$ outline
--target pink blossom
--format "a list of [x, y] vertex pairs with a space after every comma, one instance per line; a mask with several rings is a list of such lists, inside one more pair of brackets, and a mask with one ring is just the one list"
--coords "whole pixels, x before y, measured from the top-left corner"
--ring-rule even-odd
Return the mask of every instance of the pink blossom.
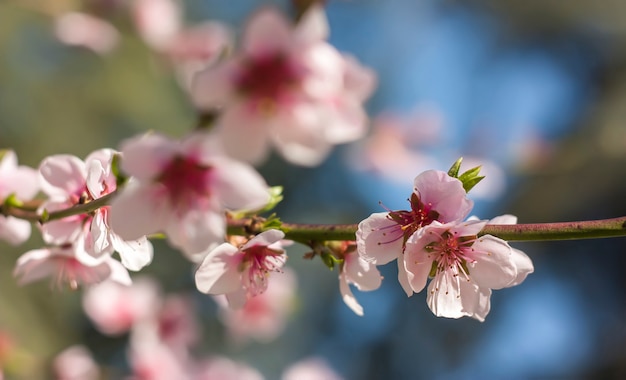
[[278, 230], [269, 230], [261, 233], [251, 239], [241, 247], [237, 247], [229, 243], [224, 243], [209, 252], [195, 274], [196, 287], [202, 292], [215, 295], [224, 294], [232, 308], [240, 308], [244, 306], [247, 300], [262, 293], [267, 289], [270, 272], [280, 271], [286, 260], [286, 255], [281, 242], [284, 237], [284, 233]]
[[79, 46], [87, 48], [98, 54], [105, 54], [111, 52], [115, 47], [119, 40], [119, 34], [115, 28], [109, 23], [96, 17], [80, 12], [70, 12], [62, 15], [55, 21], [55, 33], [58, 39], [65, 44], [75, 46]]
[[[425, 227], [422, 233], [411, 236], [407, 242], [403, 263], [406, 269], [410, 286], [413, 291], [419, 292], [424, 288], [429, 277], [433, 277], [428, 288], [427, 303], [435, 315], [451, 318], [469, 316], [483, 322], [490, 309], [490, 297], [492, 289], [499, 289], [519, 284], [529, 272], [527, 264], [532, 265], [526, 255], [517, 250], [513, 250], [504, 240], [489, 235], [477, 236], [488, 221], [470, 220], [465, 222], [451, 222], [443, 224], [435, 222]], [[518, 267], [517, 263], [524, 264]]]
[[189, 367], [190, 365], [189, 360], [180, 357], [165, 344], [148, 336], [145, 336], [134, 331], [131, 337], [130, 346], [128, 356], [132, 372], [128, 380], [161, 380], [184, 379], [191, 379]]
[[106, 281], [85, 290], [82, 302], [84, 311], [100, 332], [109, 335], [116, 335], [128, 332], [133, 326], [141, 321], [153, 318], [161, 307], [161, 301], [156, 283], [148, 278], [140, 278], [135, 280], [131, 286], [125, 286], [112, 281]]
[[[410, 199], [411, 210], [393, 211], [381, 213], [375, 213], [359, 223], [356, 237], [358, 252], [361, 257], [377, 265], [383, 265], [395, 259], [402, 257], [406, 241], [413, 235], [420, 232], [421, 228], [436, 221], [443, 222], [459, 221], [465, 218], [473, 206], [473, 202], [466, 197], [466, 193], [461, 182], [442, 171], [429, 170], [422, 173], [415, 178], [413, 192]], [[408, 296], [412, 294], [406, 278], [406, 273], [399, 260], [398, 265], [398, 279]]]
[[117, 261], [108, 256], [96, 259], [87, 254], [84, 250], [82, 241], [80, 239], [73, 245], [69, 244], [28, 251], [18, 258], [13, 274], [18, 278], [18, 284], [23, 285], [34, 282], [46, 277], [51, 276], [55, 278], [53, 283], [60, 287], [67, 283], [72, 289], [76, 289], [80, 284], [87, 285], [110, 280], [128, 285], [132, 282], [126, 268]]
[[[56, 155], [46, 158], [40, 165], [41, 182], [42, 188], [49, 196], [49, 200], [43, 203], [42, 208], [50, 212], [90, 202], [116, 190], [116, 179], [111, 170], [111, 164], [115, 152], [110, 149], [101, 149], [92, 153], [83, 161], [73, 155]], [[110, 228], [109, 215], [110, 206], [104, 206], [89, 214], [81, 214], [47, 222], [41, 227], [44, 240], [49, 244], [60, 245], [76, 241], [79, 237], [84, 236], [86, 252], [97, 258], [118, 251], [123, 265], [131, 270], [138, 270], [150, 263], [153, 255], [152, 244], [143, 236], [127, 240], [122, 239]]]
[[139, 34], [147, 44], [156, 49], [160, 49], [168, 44], [180, 30], [182, 22], [181, 9], [177, 1], [171, 0], [135, 0], [133, 3], [133, 16], [136, 28]]
[[53, 362], [53, 368], [55, 376], [54, 380], [95, 380], [100, 379], [100, 371], [91, 354], [86, 347], [79, 345], [75, 345], [64, 350], [56, 356]]
[[[11, 195], [15, 196], [17, 200], [21, 201], [30, 200], [36, 195], [39, 190], [37, 178], [37, 173], [34, 169], [24, 166], [18, 166], [17, 155], [12, 151], [0, 151], [0, 203], [3, 203]], [[13, 245], [19, 245], [26, 241], [30, 237], [31, 229], [30, 222], [10, 216], [0, 215], [0, 238], [8, 242]]]
[[343, 259], [340, 270], [339, 281], [340, 293], [345, 304], [359, 316], [363, 316], [363, 309], [354, 296], [350, 288], [350, 284], [354, 285], [359, 291], [371, 291], [379, 288], [382, 281], [382, 277], [375, 264], [367, 261], [358, 254], [356, 244], [352, 242], [341, 242], [339, 246], [333, 250]]
[[325, 360], [317, 357], [312, 357], [300, 361], [293, 364], [285, 370], [282, 376], [282, 380], [342, 380], [343, 378], [333, 370]]
[[293, 309], [297, 284], [295, 273], [288, 268], [284, 268], [284, 272], [273, 274], [272, 281], [268, 283], [266, 291], [249, 299], [243, 307], [236, 309], [229, 307], [225, 296], [221, 295], [214, 297], [220, 308], [219, 315], [227, 330], [229, 336], [237, 343], [241, 343], [251, 338], [261, 342], [268, 342], [274, 339], [284, 330], [288, 317]]
[[265, 8], [253, 16], [245, 29], [241, 49], [232, 57], [198, 74], [192, 90], [192, 96], [198, 107], [211, 111], [221, 110], [218, 132], [228, 153], [234, 157], [257, 164], [267, 158], [270, 145], [275, 146], [283, 157], [294, 164], [311, 166], [319, 164], [336, 144], [352, 141], [363, 136], [366, 131], [366, 116], [361, 104], [370, 94], [374, 86], [374, 73], [360, 66], [353, 58], [343, 56], [325, 40], [328, 33], [327, 21], [321, 7], [311, 7], [297, 25], [293, 25], [279, 12], [272, 8]]
[[179, 248], [193, 261], [200, 261], [209, 249], [223, 241], [226, 232], [225, 209], [255, 209], [264, 206], [270, 199], [269, 188], [263, 179], [252, 167], [232, 160], [220, 154], [214, 140], [204, 133], [196, 131], [179, 142], [157, 134], [149, 134], [126, 140], [122, 145], [122, 169], [133, 177], [112, 202], [110, 217], [111, 226], [122, 238], [130, 240], [154, 233], [164, 232], [172, 245]]
[[233, 361], [233, 360], [223, 357], [216, 356], [205, 360], [197, 364], [192, 378], [195, 380], [263, 380], [264, 378], [257, 370], [243, 363]]
[[196, 310], [191, 298], [180, 294], [170, 294], [165, 298], [161, 308], [158, 313], [154, 316], [153, 320], [157, 329], [160, 340], [174, 350], [185, 351], [199, 342], [201, 338], [201, 329], [198, 321], [196, 317]]

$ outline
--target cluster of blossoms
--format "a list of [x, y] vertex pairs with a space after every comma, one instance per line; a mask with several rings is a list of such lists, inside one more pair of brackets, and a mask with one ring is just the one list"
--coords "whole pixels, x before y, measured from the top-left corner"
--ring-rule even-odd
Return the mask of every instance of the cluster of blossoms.
[[[473, 202], [467, 198], [463, 182], [445, 172], [429, 170], [416, 177], [410, 200], [411, 210], [382, 212], [373, 214], [358, 225], [357, 244], [359, 255], [365, 260], [376, 265], [386, 264], [396, 259], [398, 267], [398, 280], [408, 297], [423, 290], [429, 278], [432, 278], [428, 288], [427, 303], [435, 315], [452, 318], [467, 316], [483, 321], [490, 309], [491, 290], [513, 286], [522, 282], [534, 269], [531, 261], [522, 251], [512, 248], [506, 241], [490, 235], [478, 236], [489, 221], [471, 218], [464, 222], [473, 206]], [[515, 224], [517, 219], [509, 214], [492, 220], [491, 223], [506, 224]]]
[[[191, 132], [178, 140], [153, 132], [123, 140], [118, 151], [100, 148], [83, 159], [70, 155], [54, 155], [43, 160], [37, 170], [17, 165], [16, 155], [9, 150], [0, 157], [0, 238], [16, 245], [27, 241], [32, 228], [27, 220], [36, 221], [46, 247], [25, 252], [18, 260], [13, 273], [23, 285], [52, 275], [58, 285], [100, 284], [86, 291], [83, 308], [102, 334], [130, 334], [129, 361], [133, 379], [236, 378], [260, 379], [261, 375], [251, 368], [220, 358], [205, 362], [193, 360], [190, 354], [199, 337], [199, 328], [190, 311], [190, 300], [173, 297], [162, 300], [152, 282], [132, 281], [128, 271], [139, 271], [153, 260], [153, 246], [147, 238], [163, 234], [171, 246], [180, 250], [194, 265], [196, 289], [212, 296], [220, 307], [220, 315], [233, 341], [272, 339], [282, 332], [297, 284], [293, 273], [286, 266], [288, 240], [280, 222], [245, 231], [247, 236], [229, 236], [228, 225], [237, 215], [254, 216], [273, 207], [272, 190], [252, 165], [264, 162], [272, 147], [290, 163], [307, 166], [318, 165], [336, 144], [353, 141], [365, 135], [367, 118], [362, 105], [374, 88], [374, 75], [351, 58], [340, 53], [326, 41], [329, 29], [322, 9], [313, 5], [296, 25], [272, 8], [263, 9], [252, 17], [233, 56], [221, 55], [234, 44], [227, 30], [213, 23], [191, 31], [181, 25], [179, 13], [170, 0], [136, 1], [136, 28], [149, 46], [180, 64], [192, 67], [185, 74], [192, 103], [214, 118], [214, 125]], [[480, 233], [488, 223], [516, 224], [515, 216], [505, 215], [489, 221], [467, 218], [473, 206], [466, 193], [478, 181], [430, 169], [416, 177], [409, 210], [376, 213], [359, 223], [355, 241], [306, 241], [331, 268], [338, 264], [339, 289], [344, 303], [359, 316], [364, 314], [350, 287], [369, 292], [380, 287], [383, 279], [377, 267], [397, 260], [399, 282], [408, 296], [422, 291], [431, 277], [426, 301], [435, 315], [453, 318], [468, 316], [483, 321], [489, 311], [491, 290], [520, 284], [533, 269], [530, 258], [501, 239]], [[88, 364], [84, 350], [76, 349], [59, 356], [60, 372], [76, 357]], [[295, 368], [285, 379], [300, 378], [301, 372]], [[94, 378], [98, 372], [84, 366]], [[339, 377], [326, 371], [326, 379]], [[33, 200], [41, 192], [46, 199]]]

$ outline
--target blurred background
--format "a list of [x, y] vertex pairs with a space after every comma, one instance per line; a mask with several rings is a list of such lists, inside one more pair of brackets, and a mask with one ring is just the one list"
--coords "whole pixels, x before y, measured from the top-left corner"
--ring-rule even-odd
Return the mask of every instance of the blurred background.
[[[285, 186], [285, 199], [276, 210], [284, 221], [314, 223], [354, 223], [381, 209], [379, 201], [391, 209], [405, 209], [413, 178], [427, 168], [446, 170], [461, 155], [467, 166], [482, 164], [487, 178], [469, 194], [476, 202], [475, 214], [484, 219], [511, 212], [523, 223], [611, 218], [626, 215], [626, 2], [511, 0], [436, 1], [428, 0], [329, 0], [326, 5], [331, 30], [330, 43], [378, 73], [378, 89], [367, 105], [372, 121], [367, 139], [340, 147], [318, 168], [293, 167], [274, 156], [260, 169], [269, 184]], [[471, 319], [451, 320], [433, 317], [421, 292], [408, 299], [397, 283], [394, 265], [381, 268], [385, 279], [379, 291], [356, 294], [366, 313], [359, 318], [340, 301], [336, 274], [318, 261], [302, 260], [306, 247], [290, 247], [288, 265], [297, 272], [298, 299], [282, 334], [269, 342], [231, 342], [213, 300], [195, 291], [192, 265], [161, 241], [155, 241], [155, 262], [139, 274], [159, 280], [164, 293], [185, 293], [191, 298], [203, 331], [197, 355], [223, 355], [257, 368], [267, 379], [279, 379], [287, 366], [307, 357], [321, 357], [344, 379], [569, 379], [573, 378], [616, 379], [626, 378], [626, 239], [515, 244], [533, 259], [536, 271], [520, 286], [493, 292], [491, 311], [484, 324]], [[0, 148], [15, 149], [21, 164], [37, 167], [48, 154], [69, 153], [82, 157], [101, 147], [117, 147], [121, 140], [150, 129], [179, 137], [196, 124], [196, 114], [176, 76], [136, 33], [121, 0], [51, 1], [12, 0], [0, 2]], [[0, 241], [0, 332], [16, 349], [4, 376], [17, 379], [53, 378], [49, 368], [56, 353], [73, 344], [85, 345], [105, 370], [103, 378], [123, 378], [128, 370], [125, 335], [110, 337], [101, 334], [81, 309], [82, 291], [53, 291], [47, 281], [20, 289], [11, 274], [16, 259], [25, 251], [42, 246], [40, 238], [34, 235], [28, 244], [16, 248]], [[55, 33], [55, 18], [78, 8], [112, 21], [118, 32], [114, 48], [91, 49], [63, 43]], [[218, 19], [238, 32], [261, 1], [186, 0], [182, 4], [184, 24]], [[291, 13], [291, 2], [267, 1]]]

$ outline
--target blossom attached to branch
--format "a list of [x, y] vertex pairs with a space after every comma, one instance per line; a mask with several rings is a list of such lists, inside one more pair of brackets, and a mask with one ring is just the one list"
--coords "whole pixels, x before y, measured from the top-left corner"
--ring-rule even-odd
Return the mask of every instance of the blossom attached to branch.
[[124, 187], [111, 204], [111, 225], [122, 238], [131, 240], [153, 233], [164, 232], [172, 245], [181, 249], [193, 262], [201, 261], [209, 250], [223, 241], [226, 231], [226, 222], [224, 213], [226, 209], [259, 209], [270, 200], [269, 188], [261, 176], [250, 166], [234, 161], [219, 153], [219, 148], [206, 133], [196, 132], [179, 141], [156, 134], [149, 134], [126, 140], [122, 145], [122, 157], [121, 168], [127, 174], [133, 177]]
[[196, 286], [201, 292], [215, 295], [224, 294], [228, 301], [229, 307], [240, 308], [244, 306], [247, 300], [262, 293], [267, 289], [270, 272], [280, 271], [284, 264], [287, 257], [283, 248], [284, 233], [273, 229], [261, 233], [251, 239], [239, 248], [229, 243], [224, 243], [209, 252], [196, 272], [195, 277]]
[[[92, 153], [83, 161], [73, 155], [56, 155], [46, 158], [39, 167], [42, 189], [50, 198], [40, 206], [41, 212], [48, 213], [91, 202], [115, 191], [117, 187], [116, 177], [112, 171], [112, 163], [115, 152], [110, 149], [101, 149]], [[47, 244], [56, 245], [71, 244], [80, 238], [84, 239], [86, 252], [96, 258], [111, 254], [116, 250], [119, 254], [123, 265], [130, 270], [138, 271], [152, 261], [153, 253], [152, 245], [145, 236], [130, 240], [125, 240], [116, 234], [110, 227], [109, 214], [110, 206], [103, 206], [90, 213], [75, 215], [44, 223], [41, 227], [43, 239]]]

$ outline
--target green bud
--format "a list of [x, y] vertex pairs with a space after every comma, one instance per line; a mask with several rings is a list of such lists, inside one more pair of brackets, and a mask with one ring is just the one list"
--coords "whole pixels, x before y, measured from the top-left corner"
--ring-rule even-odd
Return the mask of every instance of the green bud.
[[466, 192], [468, 192], [483, 179], [486, 177], [479, 175], [481, 169], [481, 165], [468, 170], [459, 175], [460, 167], [463, 159], [461, 157], [455, 162], [449, 170], [448, 175], [461, 181]]
[[121, 158], [121, 154], [117, 153], [113, 155], [113, 156], [111, 164], [111, 171], [114, 175], [116, 178], [116, 185], [118, 188], [122, 186], [128, 181], [128, 177], [121, 173], [120, 166]]

